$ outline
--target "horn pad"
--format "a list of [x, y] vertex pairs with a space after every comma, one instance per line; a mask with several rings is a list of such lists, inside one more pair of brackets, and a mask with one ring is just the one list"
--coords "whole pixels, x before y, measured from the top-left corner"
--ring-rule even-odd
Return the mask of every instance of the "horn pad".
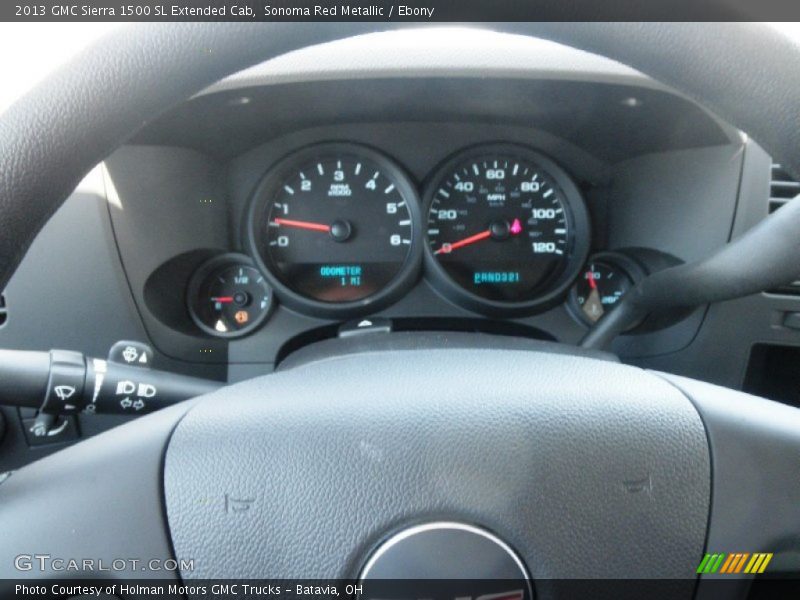
[[[164, 464], [164, 489], [168, 521], [177, 558], [194, 559], [194, 571], [180, 574], [187, 583], [195, 579], [355, 579], [388, 536], [414, 523], [449, 522], [480, 524], [515, 550], [533, 580], [561, 578], [692, 578], [704, 546], [710, 499], [709, 447], [702, 421], [690, 401], [671, 384], [643, 370], [611, 362], [545, 352], [455, 347], [449, 335], [447, 347], [409, 350], [388, 349], [336, 355], [225, 388], [199, 401], [179, 423], [170, 441]], [[512, 561], [493, 545], [499, 575], [515, 576]], [[477, 546], [485, 541], [469, 535], [461, 542]], [[389, 568], [379, 561], [364, 576]]]

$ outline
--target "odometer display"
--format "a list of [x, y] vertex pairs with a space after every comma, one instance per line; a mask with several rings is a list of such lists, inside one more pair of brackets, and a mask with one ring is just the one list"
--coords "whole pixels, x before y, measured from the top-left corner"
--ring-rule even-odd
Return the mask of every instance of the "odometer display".
[[343, 305], [372, 300], [384, 292], [406, 271], [418, 237], [419, 223], [414, 190], [401, 171], [385, 158], [367, 149], [348, 145], [330, 144], [309, 149], [289, 157], [268, 176], [257, 195], [251, 217], [255, 249], [270, 275], [277, 280], [276, 288], [303, 300], [334, 305]]
[[[586, 228], [587, 218], [580, 195], [565, 173], [545, 158], [521, 148], [504, 146], [473, 150], [449, 162], [432, 182], [427, 194], [427, 240], [432, 260], [462, 295], [495, 306], [527, 306], [535, 304], [556, 289], [565, 290], [569, 283], [563, 276], [575, 262], [577, 227]], [[578, 244], [578, 251], [584, 253], [586, 244]]]

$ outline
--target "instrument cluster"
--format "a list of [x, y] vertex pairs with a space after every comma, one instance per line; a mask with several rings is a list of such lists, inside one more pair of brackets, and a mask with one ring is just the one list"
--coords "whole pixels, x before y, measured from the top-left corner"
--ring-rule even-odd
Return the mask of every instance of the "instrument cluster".
[[547, 157], [524, 146], [512, 144], [485, 144], [464, 149], [438, 166], [419, 190], [401, 165], [370, 147], [348, 143], [325, 143], [308, 146], [286, 156], [266, 172], [252, 195], [244, 224], [247, 254], [218, 256], [198, 270], [189, 287], [188, 306], [193, 319], [207, 334], [230, 338], [248, 334], [265, 321], [274, 300], [306, 315], [336, 319], [359, 317], [380, 310], [402, 297], [422, 274], [441, 295], [465, 309], [488, 316], [503, 317], [532, 315], [555, 305], [569, 295], [578, 308], [597, 299], [585, 291], [586, 281], [575, 283], [587, 263], [590, 246], [590, 225], [587, 209], [579, 189], [564, 169]]

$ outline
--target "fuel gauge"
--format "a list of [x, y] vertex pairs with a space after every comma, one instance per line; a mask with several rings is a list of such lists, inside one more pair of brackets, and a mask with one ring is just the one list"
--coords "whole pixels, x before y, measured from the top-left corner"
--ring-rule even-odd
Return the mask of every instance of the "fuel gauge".
[[615, 308], [624, 295], [631, 289], [640, 276], [641, 268], [626, 256], [609, 252], [599, 254], [592, 257], [571, 289], [569, 301], [573, 313], [582, 321], [588, 325], [593, 325], [603, 316]]
[[190, 314], [193, 320], [204, 332], [217, 337], [238, 337], [250, 333], [263, 323], [270, 311], [273, 299], [273, 292], [262, 275], [252, 264], [248, 257], [236, 254], [227, 254], [215, 258], [203, 264], [193, 276], [188, 289], [188, 305]]

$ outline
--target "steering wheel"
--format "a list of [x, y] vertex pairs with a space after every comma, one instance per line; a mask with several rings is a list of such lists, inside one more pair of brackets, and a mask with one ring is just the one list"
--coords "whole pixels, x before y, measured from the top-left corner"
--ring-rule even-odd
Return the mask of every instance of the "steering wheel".
[[[800, 410], [689, 379], [622, 365], [608, 358], [545, 344], [530, 349], [481, 337], [406, 335], [370, 347], [352, 348], [326, 342], [292, 359], [277, 373], [236, 384], [116, 428], [21, 469], [0, 486], [1, 573], [4, 578], [63, 576], [55, 569], [19, 571], [18, 554], [44, 552], [53, 557], [125, 562], [112, 577], [205, 579], [350, 578], [373, 575], [446, 578], [464, 573], [455, 562], [488, 579], [505, 577], [511, 561], [531, 579], [539, 597], [559, 596], [551, 580], [579, 578], [656, 578], [692, 580], [705, 552], [778, 553], [800, 549]], [[151, 118], [229, 73], [303, 46], [394, 26], [390, 24], [182, 24], [133, 26], [89, 49], [2, 115], [0, 127], [0, 289], [41, 226], [86, 173]], [[800, 48], [764, 25], [604, 24], [497, 24], [500, 30], [545, 37], [616, 59], [675, 87], [749, 133], [796, 175], [800, 144]], [[191, 560], [191, 566], [154, 573], [131, 560]], [[781, 57], [761, 65], [756, 56]], [[413, 561], [408, 556], [441, 558]]]

